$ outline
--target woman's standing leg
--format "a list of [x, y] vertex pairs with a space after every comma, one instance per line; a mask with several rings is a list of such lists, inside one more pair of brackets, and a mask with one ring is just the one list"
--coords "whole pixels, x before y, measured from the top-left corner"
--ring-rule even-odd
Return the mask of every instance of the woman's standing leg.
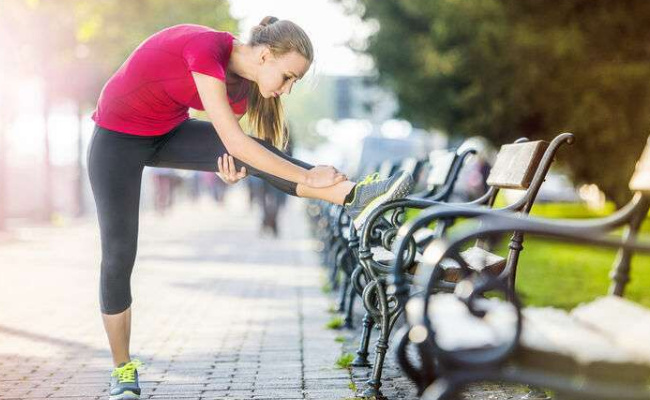
[[102, 316], [112, 353], [115, 366], [130, 361], [129, 347], [131, 320], [131, 298], [130, 280], [137, 249], [140, 192], [142, 174], [144, 163], [153, 153], [155, 139], [123, 134], [97, 128], [93, 134], [88, 155], [89, 176], [96, 205], [100, 229], [102, 253], [100, 280], [100, 301]]

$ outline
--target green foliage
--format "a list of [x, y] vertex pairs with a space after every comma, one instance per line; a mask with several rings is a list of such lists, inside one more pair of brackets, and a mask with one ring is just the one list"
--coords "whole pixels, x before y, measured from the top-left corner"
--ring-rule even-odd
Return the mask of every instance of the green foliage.
[[500, 145], [522, 136], [547, 140], [562, 131], [572, 131], [577, 137], [575, 145], [560, 154], [559, 159], [569, 165], [577, 182], [595, 182], [619, 205], [628, 198], [627, 182], [647, 137], [650, 124], [650, 52], [647, 45], [650, 39], [650, 2], [639, 0], [616, 2], [605, 0], [567, 0], [550, 5], [547, 1], [487, 0], [358, 0], [360, 12], [365, 19], [379, 22], [380, 30], [371, 37], [367, 51], [374, 59], [382, 81], [394, 89], [399, 98], [401, 115], [423, 126], [441, 128], [455, 135], [484, 135]]
[[353, 391], [354, 392], [356, 392], [358, 390], [357, 385], [353, 382], [351, 381], [348, 385], [349, 389]]
[[103, 84], [108, 78], [125, 60], [141, 41], [161, 29], [181, 23], [193, 23], [206, 25], [220, 30], [237, 31], [237, 22], [230, 16], [228, 2], [224, 0], [140, 0], [136, 1], [126, 0], [89, 1], [67, 0], [48, 1], [42, 0], [2, 0], [0, 15], [0, 46], [5, 54], [6, 66], [20, 68], [20, 72], [41, 75], [48, 83], [48, 96], [54, 100], [58, 98], [71, 98], [88, 106], [93, 106]]
[[334, 330], [342, 328], [344, 324], [344, 320], [343, 318], [339, 316], [334, 316], [336, 317], [332, 317], [326, 324], [325, 327], [328, 329], [332, 329]]
[[340, 335], [338, 336], [334, 339], [335, 342], [340, 343], [344, 343], [346, 342], [346, 338], [343, 336]]
[[328, 282], [323, 282], [321, 286], [321, 292], [325, 294], [331, 293], [332, 291], [332, 285]]
[[354, 359], [354, 355], [351, 353], [343, 353], [336, 361], [336, 366], [342, 369], [350, 367], [350, 365]]

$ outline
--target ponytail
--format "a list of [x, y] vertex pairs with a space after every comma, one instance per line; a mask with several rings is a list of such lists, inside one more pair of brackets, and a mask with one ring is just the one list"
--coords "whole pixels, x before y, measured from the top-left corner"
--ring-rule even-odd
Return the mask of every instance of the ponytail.
[[[249, 45], [253, 46], [264, 45], [268, 47], [273, 55], [277, 57], [295, 51], [311, 63], [313, 59], [313, 50], [311, 42], [307, 35], [299, 26], [288, 20], [280, 20], [271, 16], [267, 16], [256, 26], [252, 30]], [[248, 107], [247, 113], [250, 126], [258, 138], [268, 141], [276, 147], [284, 150], [287, 143], [287, 136], [285, 126], [285, 117], [280, 97], [263, 98], [256, 83], [252, 82], [249, 92]]]

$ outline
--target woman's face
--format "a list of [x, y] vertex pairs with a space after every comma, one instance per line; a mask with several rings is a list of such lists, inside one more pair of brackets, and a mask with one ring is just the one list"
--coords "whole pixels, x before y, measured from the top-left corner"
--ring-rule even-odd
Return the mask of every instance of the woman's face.
[[283, 94], [290, 93], [293, 85], [306, 73], [309, 68], [309, 61], [297, 52], [293, 51], [277, 57], [275, 57], [266, 47], [261, 56], [262, 61], [259, 72], [257, 82], [261, 95], [265, 98], [278, 97]]

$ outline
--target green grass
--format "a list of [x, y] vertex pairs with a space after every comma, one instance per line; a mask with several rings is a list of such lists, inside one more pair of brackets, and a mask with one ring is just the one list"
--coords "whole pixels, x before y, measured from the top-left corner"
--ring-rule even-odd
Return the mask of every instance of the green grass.
[[614, 204], [608, 201], [603, 208], [597, 209], [592, 209], [581, 203], [538, 203], [533, 206], [530, 214], [534, 216], [549, 218], [564, 218], [573, 219], [592, 218], [603, 217], [610, 214], [616, 210], [616, 208]]
[[[547, 241], [535, 237], [527, 236], [523, 244], [524, 248], [520, 256], [517, 274], [517, 289], [525, 305], [544, 306], [551, 306], [569, 309], [579, 304], [607, 294], [611, 280], [609, 276], [616, 255], [616, 251], [586, 246]], [[590, 209], [582, 204], [556, 203], [543, 203], [534, 205], [531, 215], [548, 218], [594, 218], [606, 216], [615, 210], [615, 206], [608, 202], [603, 209], [597, 210]], [[650, 255], [636, 256], [632, 258], [631, 280], [626, 289], [625, 297], [650, 308]], [[650, 239], [650, 218], [644, 222], [641, 230], [643, 238]], [[407, 210], [408, 219], [415, 217], [421, 210]], [[503, 256], [506, 243], [496, 251]]]
[[344, 324], [344, 320], [343, 318], [339, 316], [334, 316], [336, 317], [332, 317], [326, 324], [325, 327], [328, 329], [333, 329], [333, 330], [342, 328]]
[[346, 342], [346, 338], [344, 336], [340, 335], [336, 337], [335, 337], [334, 341], [338, 343], [342, 343]]
[[[551, 306], [569, 309], [579, 304], [607, 294], [611, 281], [609, 277], [616, 255], [616, 251], [597, 247], [553, 242], [534, 237], [530, 237], [525, 240], [519, 263], [517, 279], [517, 289], [526, 305]], [[533, 206], [532, 215], [548, 218], [596, 218], [606, 216], [616, 210], [614, 204], [608, 202], [603, 209], [597, 210], [590, 209], [583, 204], [567, 203], [544, 203]], [[650, 307], [650, 255], [635, 255], [632, 260], [631, 269], [631, 280], [626, 289], [625, 297], [644, 305]], [[647, 232], [650, 227], [650, 219], [646, 219], [641, 232]]]
[[[615, 252], [611, 250], [546, 241], [536, 238], [530, 238], [525, 240], [518, 266], [517, 279], [517, 290], [526, 305], [545, 306], [552, 306], [569, 309], [582, 302], [590, 301], [599, 296], [606, 295], [611, 281], [609, 276], [615, 257]], [[625, 297], [644, 305], [650, 307], [650, 256], [637, 256], [632, 259], [631, 280], [626, 289]]]
[[328, 282], [321, 284], [321, 292], [325, 294], [328, 294], [332, 292], [332, 287], [330, 283]]
[[354, 382], [350, 382], [348, 385], [349, 389], [353, 391], [354, 392], [356, 392], [358, 389], [355, 383]]
[[350, 365], [354, 359], [354, 354], [350, 353], [344, 353], [335, 362], [337, 367], [343, 369], [350, 367]]

